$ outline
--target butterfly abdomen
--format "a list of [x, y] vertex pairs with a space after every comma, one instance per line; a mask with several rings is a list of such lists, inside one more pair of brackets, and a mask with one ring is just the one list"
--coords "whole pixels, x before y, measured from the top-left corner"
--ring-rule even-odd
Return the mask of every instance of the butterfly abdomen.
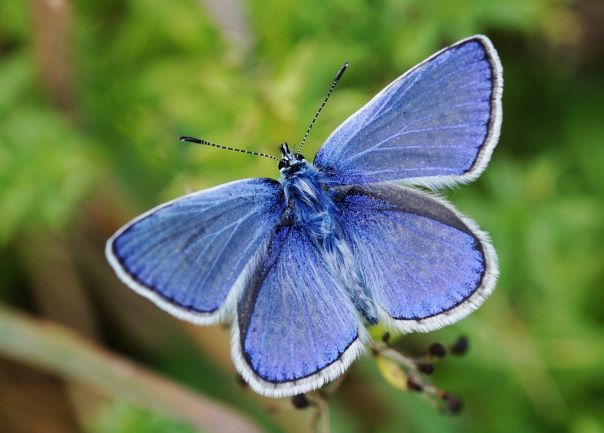
[[302, 227], [310, 236], [321, 251], [321, 255], [338, 285], [350, 300], [367, 323], [372, 324], [377, 323], [377, 313], [351, 250], [343, 239], [338, 226], [336, 207], [334, 200], [323, 180], [322, 174], [306, 162], [303, 167], [297, 171], [284, 177], [281, 182], [284, 188], [290, 214], [294, 223]]

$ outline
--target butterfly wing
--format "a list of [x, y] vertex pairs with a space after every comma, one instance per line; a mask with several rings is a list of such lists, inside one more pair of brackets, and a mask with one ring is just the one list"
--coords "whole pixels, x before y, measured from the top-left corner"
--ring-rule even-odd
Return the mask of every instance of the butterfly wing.
[[270, 238], [285, 209], [285, 202], [280, 184], [272, 179], [250, 179], [230, 183], [188, 195], [155, 208], [130, 222], [109, 239], [106, 246], [106, 253], [108, 260], [122, 281], [134, 290], [177, 317], [200, 324], [214, 323], [220, 321], [233, 310], [237, 295], [245, 286], [257, 263], [263, 256]]
[[327, 175], [331, 184], [347, 185], [373, 183], [397, 180], [405, 183], [433, 187], [452, 185], [473, 180], [485, 169], [498, 139], [502, 119], [501, 98], [503, 82], [501, 65], [497, 54], [489, 39], [478, 34], [442, 50], [404, 74], [388, 86], [357, 112], [351, 116], [333, 132], [316, 155], [314, 164]]
[[344, 289], [330, 273], [317, 248], [303, 229], [296, 225], [279, 226], [268, 250], [268, 259], [238, 303], [237, 319], [233, 325], [232, 344], [233, 357], [240, 373], [256, 392], [273, 397], [280, 397], [303, 393], [316, 388], [340, 375], [364, 348], [361, 342], [367, 336], [358, 316]]
[[363, 278], [376, 304], [382, 311], [382, 320], [403, 332], [426, 332], [452, 323], [464, 317], [479, 306], [493, 290], [498, 274], [497, 257], [486, 234], [479, 230], [476, 225], [443, 200], [413, 189], [391, 185], [341, 187], [342, 195], [339, 201], [342, 230], [358, 263]]

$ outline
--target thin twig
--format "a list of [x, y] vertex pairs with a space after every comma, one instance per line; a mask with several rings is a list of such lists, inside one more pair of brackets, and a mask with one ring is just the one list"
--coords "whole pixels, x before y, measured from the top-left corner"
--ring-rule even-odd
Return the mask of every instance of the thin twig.
[[35, 54], [35, 59], [38, 70], [41, 85], [48, 94], [56, 107], [66, 114], [74, 114], [74, 107], [72, 59], [70, 54], [71, 12], [71, 2], [63, 0], [33, 0], [32, 4], [33, 26], [33, 43]]
[[405, 367], [408, 371], [417, 372], [417, 367], [414, 361], [401, 353], [393, 349], [389, 348], [383, 348], [379, 353], [383, 356], [392, 360], [399, 363]]
[[314, 433], [330, 433], [329, 406], [329, 401], [322, 391], [315, 391], [308, 394], [308, 397], [312, 400], [313, 409], [309, 416], [310, 431]]
[[201, 395], [156, 374], [124, 358], [104, 350], [78, 335], [69, 329], [51, 322], [33, 319], [0, 306], [0, 353], [12, 359], [50, 371], [61, 376], [93, 387], [113, 397], [125, 399], [143, 408], [158, 412], [186, 423], [205, 432], [236, 433], [259, 433], [261, 430], [243, 415], [223, 404]]

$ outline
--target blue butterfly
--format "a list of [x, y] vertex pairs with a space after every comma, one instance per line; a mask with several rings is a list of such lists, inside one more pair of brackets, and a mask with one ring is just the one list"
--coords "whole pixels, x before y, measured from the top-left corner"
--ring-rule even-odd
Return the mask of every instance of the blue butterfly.
[[[341, 375], [372, 341], [365, 326], [379, 323], [399, 332], [426, 332], [451, 324], [477, 308], [493, 290], [498, 276], [497, 256], [487, 234], [443, 199], [412, 186], [436, 189], [473, 181], [484, 171], [498, 140], [502, 119], [502, 66], [489, 38], [478, 34], [445, 48], [396, 79], [331, 134], [311, 163], [299, 153], [309, 131], [296, 153], [283, 143], [279, 161], [280, 181], [266, 178], [240, 180], [185, 196], [159, 206], [131, 221], [108, 240], [106, 250], [108, 260], [123, 283], [171, 314], [197, 324], [231, 323], [232, 356], [238, 371], [256, 392], [271, 397], [289, 396], [313, 390]], [[347, 66], [343, 67], [334, 81], [322, 107]], [[214, 144], [183, 136], [183, 140]]]

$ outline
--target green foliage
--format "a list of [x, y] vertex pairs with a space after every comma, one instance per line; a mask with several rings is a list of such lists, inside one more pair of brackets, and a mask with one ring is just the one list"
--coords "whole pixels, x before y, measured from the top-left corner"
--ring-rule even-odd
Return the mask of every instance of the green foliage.
[[117, 402], [105, 410], [90, 433], [196, 433], [202, 433], [179, 422], [164, 417], [160, 415], [141, 410], [129, 404]]
[[65, 117], [41, 100], [33, 87], [33, 76], [29, 59], [22, 55], [14, 55], [0, 62], [0, 116], [2, 120], [0, 131], [0, 244], [6, 242], [20, 230], [54, 230], [64, 227], [83, 199], [91, 189], [97, 173], [90, 141], [84, 133], [74, 128]]

